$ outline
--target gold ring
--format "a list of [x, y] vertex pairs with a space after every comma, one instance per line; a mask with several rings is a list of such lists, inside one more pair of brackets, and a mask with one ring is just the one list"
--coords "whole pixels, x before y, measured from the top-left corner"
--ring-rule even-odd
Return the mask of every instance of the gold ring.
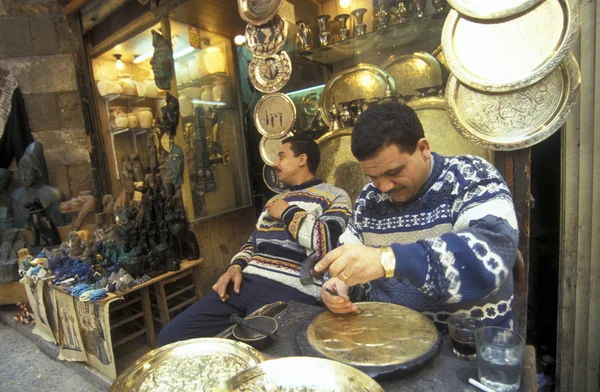
[[349, 277], [346, 277], [344, 273], [342, 271], [340, 274], [345, 282], [347, 279], [348, 281]]

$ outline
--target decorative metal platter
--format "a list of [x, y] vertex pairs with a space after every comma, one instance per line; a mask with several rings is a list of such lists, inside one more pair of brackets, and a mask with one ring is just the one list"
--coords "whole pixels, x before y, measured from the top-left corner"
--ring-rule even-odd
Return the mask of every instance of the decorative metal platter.
[[248, 24], [245, 31], [246, 43], [248, 49], [253, 56], [264, 57], [272, 56], [282, 50], [285, 44], [288, 29], [287, 22], [277, 14], [273, 19], [263, 25], [257, 26], [250, 24]]
[[296, 116], [296, 109], [294, 103], [287, 95], [280, 93], [274, 93], [262, 97], [256, 105], [253, 114], [254, 122], [259, 132], [264, 136], [272, 138], [277, 138], [282, 137], [292, 130]]
[[351, 144], [352, 128], [343, 128], [338, 130], [328, 132], [322, 136], [317, 141], [321, 155], [321, 161], [317, 170], [316, 176], [320, 178], [325, 182], [334, 186], [344, 189], [348, 194], [352, 202], [354, 202], [363, 188], [370, 180], [364, 173], [362, 167], [353, 155], [351, 149]]
[[556, 70], [540, 81], [528, 87], [509, 93], [485, 93], [470, 88], [462, 84], [452, 75], [448, 81], [446, 91], [446, 100], [450, 117], [454, 126], [463, 136], [484, 147], [496, 150], [512, 150], [526, 148], [539, 142], [550, 136], [564, 124], [569, 113], [572, 103], [576, 100], [581, 78], [579, 66], [571, 53]]
[[161, 391], [168, 392], [191, 391], [213, 391], [223, 382], [241, 371], [255, 366], [266, 359], [263, 354], [246, 344], [226, 339], [210, 338], [200, 338], [174, 343], [149, 352], [134, 363], [116, 380], [110, 388], [110, 392], [148, 392]]
[[531, 85], [548, 75], [566, 58], [579, 30], [579, 0], [546, 0], [525, 12], [514, 17], [495, 21], [479, 21], [461, 16], [458, 12], [451, 10], [446, 20], [442, 33], [442, 47], [450, 70], [462, 83], [479, 90], [497, 92], [516, 90]]
[[425, 52], [415, 52], [415, 53], [404, 55], [392, 55], [380, 66], [392, 76], [395, 82], [398, 94], [403, 95], [414, 95], [418, 94], [417, 89], [422, 88], [440, 86], [442, 85], [442, 70], [440, 65], [436, 58], [430, 54]]
[[289, 81], [292, 70], [292, 65], [289, 57], [286, 51], [283, 50], [274, 55], [264, 58], [253, 56], [249, 65], [249, 75], [251, 82], [256, 89], [264, 93], [272, 93], [281, 89]]
[[278, 156], [281, 146], [283, 140], [288, 137], [294, 135], [291, 133], [278, 138], [272, 138], [263, 136], [260, 142], [259, 148], [261, 157], [267, 165], [274, 166], [278, 158]]
[[284, 191], [290, 187], [288, 185], [280, 182], [276, 174], [276, 169], [272, 166], [265, 164], [263, 168], [263, 180], [268, 188], [273, 192], [280, 193]]
[[461, 14], [477, 19], [499, 19], [512, 16], [528, 10], [541, 1], [542, 0], [504, 0], [500, 1], [478, 0], [447, 0], [451, 7]]
[[439, 45], [432, 53], [432, 54], [436, 59], [441, 66], [447, 71], [449, 72], [449, 70], [447, 62], [441, 45]]
[[283, 4], [285, 0], [238, 0], [238, 8], [241, 18], [248, 23], [255, 25], [261, 25], [266, 23], [275, 16]]
[[338, 104], [342, 102], [347, 102], [362, 98], [366, 100], [378, 97], [383, 97], [388, 86], [394, 95], [396, 91], [396, 84], [393, 77], [387, 72], [379, 67], [371, 64], [362, 63], [354, 67], [343, 70], [334, 75], [327, 83], [320, 98], [320, 107], [323, 120], [329, 127], [330, 123], [329, 112], [332, 109], [334, 100]]
[[286, 357], [277, 359], [266, 361], [250, 369], [245, 370], [227, 381], [222, 389], [233, 392], [250, 391], [309, 392], [337, 392], [342, 391], [365, 392], [380, 392], [384, 391], [378, 383], [366, 374], [350, 366], [327, 359], [307, 357]]
[[329, 358], [355, 367], [373, 377], [380, 377], [407, 372], [423, 365], [437, 353], [441, 343], [440, 335], [432, 322], [425, 316], [418, 312], [399, 305], [377, 302], [357, 303], [360, 312], [342, 315], [337, 315], [329, 311], [318, 314], [309, 324], [305, 332], [296, 336], [303, 355], [314, 355]]
[[486, 149], [464, 137], [456, 131], [449, 116], [446, 103], [443, 97], [426, 97], [410, 101], [407, 105], [414, 109], [422, 124], [426, 137], [430, 143], [432, 150], [446, 156], [454, 156], [468, 154], [477, 155], [493, 163], [494, 159], [494, 152]]

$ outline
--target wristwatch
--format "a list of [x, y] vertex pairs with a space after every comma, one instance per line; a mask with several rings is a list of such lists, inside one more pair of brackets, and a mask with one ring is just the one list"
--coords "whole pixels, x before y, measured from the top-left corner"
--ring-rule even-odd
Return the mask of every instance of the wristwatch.
[[238, 264], [234, 264], [230, 265], [227, 269], [228, 270], [234, 267], [240, 268], [238, 269], [241, 271], [242, 271], [242, 267]]
[[391, 247], [384, 247], [386, 248], [381, 248], [381, 252], [380, 263], [384, 269], [385, 274], [385, 278], [390, 278], [394, 277], [396, 262], [396, 258], [394, 253]]

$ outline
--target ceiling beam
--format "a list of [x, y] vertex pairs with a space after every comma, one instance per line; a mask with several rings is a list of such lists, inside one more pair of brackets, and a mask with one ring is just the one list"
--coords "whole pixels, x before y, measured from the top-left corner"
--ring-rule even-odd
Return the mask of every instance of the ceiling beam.
[[86, 4], [89, 0], [72, 0], [62, 8], [62, 14], [66, 16], [77, 11]]

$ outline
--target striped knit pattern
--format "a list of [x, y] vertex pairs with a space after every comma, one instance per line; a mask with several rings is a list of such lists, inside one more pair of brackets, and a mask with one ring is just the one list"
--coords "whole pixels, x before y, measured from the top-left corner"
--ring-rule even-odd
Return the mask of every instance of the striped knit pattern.
[[303, 287], [300, 282], [299, 273], [302, 263], [308, 255], [314, 252], [320, 258], [337, 245], [339, 237], [345, 230], [351, 211], [351, 203], [347, 192], [315, 179], [293, 187], [274, 197], [284, 199], [290, 206], [284, 212], [280, 220], [272, 219], [264, 209], [259, 218], [255, 230], [246, 243], [232, 260], [232, 264], [238, 264], [242, 266], [244, 274], [258, 275], [288, 285], [314, 297], [319, 298], [318, 286]]
[[517, 221], [509, 189], [496, 169], [483, 159], [472, 156], [449, 157], [433, 154], [432, 171], [418, 195], [413, 200], [403, 203], [395, 202], [371, 183], [367, 184], [360, 194], [347, 229], [340, 239], [341, 243], [360, 243], [376, 247], [391, 246], [396, 256], [396, 277], [371, 282], [370, 300], [396, 303], [421, 311], [435, 322], [444, 324], [451, 313], [462, 312], [482, 319], [489, 325], [512, 326], [513, 279], [512, 274], [518, 242]]

